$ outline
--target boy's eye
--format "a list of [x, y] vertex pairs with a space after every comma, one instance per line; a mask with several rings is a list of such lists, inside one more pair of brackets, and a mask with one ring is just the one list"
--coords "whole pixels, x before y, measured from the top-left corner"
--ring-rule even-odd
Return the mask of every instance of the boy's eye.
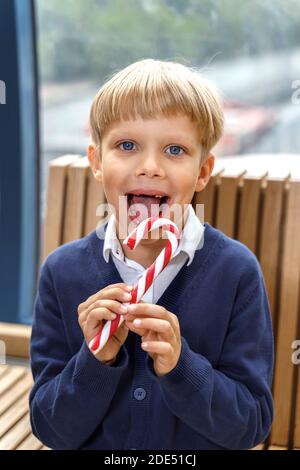
[[[129, 151], [133, 150], [132, 146], [135, 145], [131, 142], [129, 141], [125, 141], [121, 143], [117, 146], [121, 148], [121, 150]], [[123, 148], [121, 147], [119, 146], [123, 146]]]
[[172, 145], [167, 148], [170, 149], [171, 153], [171, 155], [182, 155], [182, 154], [184, 151], [185, 150], [181, 147], [177, 145]]
[[[175, 156], [182, 155], [182, 154], [184, 151], [184, 150], [181, 146], [175, 145], [170, 145], [167, 150], [170, 149], [170, 154]], [[130, 151], [134, 150], [134, 143], [130, 141], [125, 141], [118, 144], [118, 146], [119, 148], [124, 151]]]

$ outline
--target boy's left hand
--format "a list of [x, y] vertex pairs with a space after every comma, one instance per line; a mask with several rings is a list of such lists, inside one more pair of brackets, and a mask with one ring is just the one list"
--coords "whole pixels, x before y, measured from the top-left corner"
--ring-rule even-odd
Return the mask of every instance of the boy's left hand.
[[164, 307], [154, 304], [149, 304], [142, 302], [136, 304], [130, 304], [125, 319], [127, 328], [142, 337], [142, 347], [149, 355], [153, 360], [153, 365], [155, 372], [158, 376], [162, 376], [170, 372], [176, 366], [180, 356], [181, 350], [181, 339], [180, 326], [176, 315], [168, 311]]

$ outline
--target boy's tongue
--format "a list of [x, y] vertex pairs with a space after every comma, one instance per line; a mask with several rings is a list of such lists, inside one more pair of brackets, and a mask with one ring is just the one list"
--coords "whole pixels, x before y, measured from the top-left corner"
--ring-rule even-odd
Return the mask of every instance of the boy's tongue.
[[[147, 209], [148, 213], [148, 217], [152, 216], [151, 215], [151, 205], [155, 205], [158, 208], [161, 202], [161, 199], [157, 197], [151, 196], [147, 196], [139, 195], [141, 196], [133, 195], [131, 200], [131, 204], [129, 205], [138, 204], [143, 204]], [[152, 211], [155, 210], [153, 206]]]
[[133, 195], [132, 200], [132, 204], [142, 204], [151, 209], [151, 204], [160, 204], [160, 198], [159, 198], [152, 196], [147, 196], [139, 195], [141, 196]]

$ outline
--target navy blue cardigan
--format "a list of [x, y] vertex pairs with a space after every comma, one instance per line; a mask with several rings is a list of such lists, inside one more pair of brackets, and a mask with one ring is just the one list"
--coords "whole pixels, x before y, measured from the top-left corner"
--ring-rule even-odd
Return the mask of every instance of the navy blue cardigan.
[[51, 253], [42, 265], [36, 298], [31, 344], [31, 365], [35, 383], [30, 395], [30, 416], [34, 434], [46, 445], [53, 449], [146, 449], [150, 450], [219, 449], [244, 449], [253, 447], [267, 436], [273, 419], [273, 403], [270, 389], [273, 369], [273, 339], [268, 298], [260, 266], [254, 254], [244, 245], [205, 223], [204, 247], [197, 251], [190, 266], [184, 265], [157, 303], [178, 316], [182, 338], [182, 350], [177, 366], [163, 377], [156, 377], [151, 358], [141, 349], [139, 336], [131, 332], [118, 354], [115, 364], [111, 366], [100, 363], [89, 351], [78, 323], [77, 307], [91, 295], [110, 284], [123, 282], [112, 260], [106, 263], [102, 254], [103, 242], [94, 231], [82, 239], [65, 244]]

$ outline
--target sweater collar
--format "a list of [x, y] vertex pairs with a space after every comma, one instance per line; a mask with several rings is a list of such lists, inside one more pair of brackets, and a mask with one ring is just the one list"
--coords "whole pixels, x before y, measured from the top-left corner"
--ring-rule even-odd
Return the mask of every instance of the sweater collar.
[[[188, 266], [186, 261], [182, 268], [171, 282], [162, 295], [156, 302], [160, 305], [175, 313], [182, 297], [190, 288], [195, 289], [205, 273], [205, 268], [208, 263], [208, 259], [216, 252], [215, 247], [218, 243], [222, 247], [223, 240], [222, 233], [206, 222], [204, 224], [204, 236], [199, 245], [195, 251], [195, 255], [192, 263]], [[97, 273], [99, 273], [99, 283], [97, 285], [99, 290], [110, 284], [120, 283], [124, 282], [111, 258], [107, 264], [103, 257], [103, 248], [105, 236], [105, 231], [107, 227], [107, 222], [104, 222], [94, 231], [90, 235], [91, 239], [92, 257], [97, 266]]]
[[[174, 255], [175, 258], [179, 253], [183, 252], [188, 255], [188, 266], [192, 263], [195, 253], [195, 251], [202, 247], [204, 242], [204, 232], [205, 228], [204, 226], [196, 215], [191, 204], [188, 205], [188, 215], [182, 231], [182, 235], [179, 243]], [[116, 234], [116, 219], [113, 213], [109, 219], [104, 228], [105, 233], [103, 249], [103, 257], [108, 264], [110, 255], [111, 254], [124, 262], [125, 256], [121, 244]]]

